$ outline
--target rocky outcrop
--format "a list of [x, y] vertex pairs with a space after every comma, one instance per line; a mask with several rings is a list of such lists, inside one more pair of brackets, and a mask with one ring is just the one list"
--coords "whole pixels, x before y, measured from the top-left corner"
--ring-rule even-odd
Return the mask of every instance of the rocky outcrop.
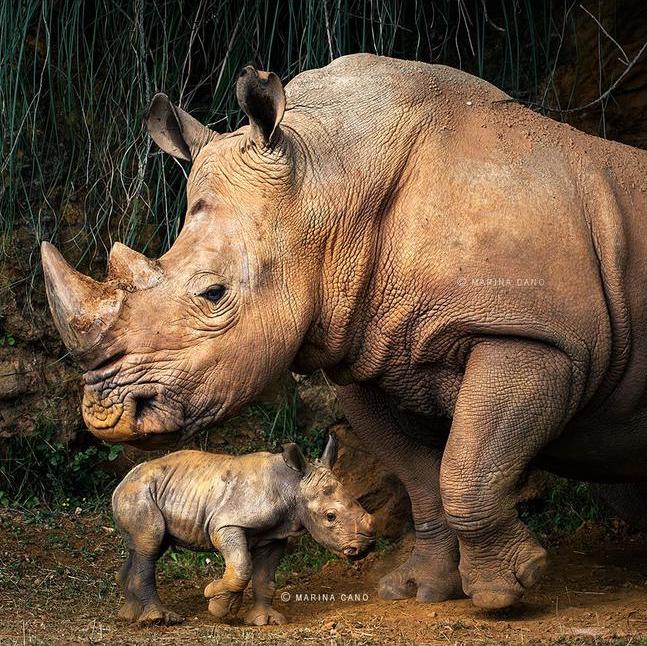
[[411, 511], [409, 498], [402, 484], [396, 476], [382, 465], [355, 436], [347, 423], [339, 423], [332, 427], [339, 440], [339, 455], [334, 470], [350, 494], [356, 498], [365, 509], [374, 515], [378, 537], [392, 539], [402, 536], [411, 526]]
[[57, 334], [49, 320], [43, 294], [37, 290], [33, 291], [29, 302], [22, 302], [15, 296], [18, 289], [10, 280], [8, 273], [0, 273], [0, 287], [2, 295], [0, 299], [0, 436], [5, 438], [32, 433], [45, 426], [54, 427], [61, 439], [73, 438], [82, 427], [80, 412], [80, 371], [66, 359]]

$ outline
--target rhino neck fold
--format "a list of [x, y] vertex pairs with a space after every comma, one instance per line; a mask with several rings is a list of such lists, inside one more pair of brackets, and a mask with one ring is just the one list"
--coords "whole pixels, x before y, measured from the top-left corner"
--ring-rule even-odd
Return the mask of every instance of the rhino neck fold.
[[[373, 80], [366, 80], [366, 90], [355, 95], [362, 105], [353, 106], [353, 118], [334, 101], [330, 104], [323, 101], [312, 107], [309, 92], [320, 83], [326, 71], [306, 75], [287, 86], [288, 108], [284, 121], [302, 153], [303, 181], [300, 188], [304, 201], [300, 212], [307, 215], [308, 238], [318, 240], [321, 270], [315, 278], [318, 302], [314, 318], [294, 363], [295, 372], [309, 372], [322, 368], [341, 381], [360, 348], [369, 317], [376, 314], [369, 296], [376, 266], [381, 264], [383, 223], [396, 211], [400, 196], [416, 166], [416, 152], [421, 133], [437, 129], [441, 120], [437, 114], [424, 124], [411, 115], [411, 106], [394, 105], [394, 109], [376, 113], [371, 108], [371, 98], [377, 91]], [[392, 80], [386, 79], [389, 92], [399, 96], [390, 86]]]
[[[406, 183], [407, 173], [405, 165], [400, 165], [392, 172], [384, 172], [369, 179], [362, 176], [363, 189], [356, 194], [344, 179], [343, 169], [339, 168], [336, 182], [329, 180], [315, 192], [316, 198], [311, 201], [310, 209], [326, 220], [323, 227], [319, 221], [313, 236], [320, 236], [320, 270], [315, 276], [317, 303], [313, 320], [293, 364], [295, 372], [307, 373], [324, 368], [334, 381], [345, 382], [354, 356], [358, 354], [363, 341], [364, 333], [377, 304], [371, 301], [373, 279], [377, 267], [384, 264], [381, 260], [383, 249], [382, 225], [392, 214], [400, 192]], [[330, 177], [330, 169], [319, 170], [315, 177]], [[335, 187], [345, 186], [345, 193], [335, 192]]]

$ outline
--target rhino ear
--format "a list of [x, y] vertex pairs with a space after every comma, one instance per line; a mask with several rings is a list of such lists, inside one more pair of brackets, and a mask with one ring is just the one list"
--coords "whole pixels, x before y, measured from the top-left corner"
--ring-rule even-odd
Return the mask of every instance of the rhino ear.
[[288, 443], [283, 445], [283, 450], [282, 455], [284, 460], [288, 467], [303, 474], [305, 472], [307, 464], [305, 459], [298, 445], [294, 443]]
[[270, 145], [273, 137], [284, 115], [286, 104], [286, 98], [282, 83], [277, 75], [271, 72], [258, 71], [252, 65], [244, 67], [239, 74], [236, 85], [236, 96], [240, 107], [245, 113], [249, 119], [251, 130], [251, 138], [252, 143], [262, 148]]
[[145, 123], [152, 138], [162, 150], [175, 157], [183, 160], [192, 161], [203, 147], [212, 140], [220, 135], [204, 126], [182, 109], [173, 105], [165, 94], [158, 93], [153, 99], [145, 117]]

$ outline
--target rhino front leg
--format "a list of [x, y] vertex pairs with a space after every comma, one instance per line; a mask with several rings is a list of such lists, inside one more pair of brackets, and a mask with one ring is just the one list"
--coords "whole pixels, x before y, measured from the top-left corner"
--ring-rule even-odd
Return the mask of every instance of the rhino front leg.
[[441, 486], [443, 505], [450, 525], [458, 535], [461, 555], [460, 566], [464, 589], [478, 608], [497, 609], [511, 605], [520, 599], [525, 589], [535, 584], [545, 566], [546, 552], [518, 518], [515, 491], [522, 473], [542, 448], [561, 431], [569, 412], [572, 378], [570, 361], [560, 350], [524, 341], [493, 341], [481, 343], [474, 348], [469, 358], [455, 408], [451, 430], [442, 461]]
[[214, 531], [210, 537], [212, 544], [222, 555], [225, 561], [225, 570], [222, 578], [214, 581], [207, 585], [204, 591], [204, 596], [209, 599], [209, 612], [219, 618], [230, 614], [235, 615], [240, 608], [244, 591], [250, 581], [252, 570], [251, 557], [248, 549], [245, 531], [239, 527], [229, 526]]
[[252, 608], [245, 614], [245, 623], [252, 625], [280, 625], [286, 623], [285, 617], [280, 613], [272, 608], [272, 604], [276, 587], [275, 578], [275, 573], [285, 549], [286, 541], [282, 539], [273, 541], [257, 548], [252, 551], [252, 582], [254, 597]]
[[[360, 384], [337, 387], [337, 392], [344, 411], [356, 434], [366, 446], [390, 469], [400, 478], [411, 500], [416, 537], [413, 551], [405, 562], [380, 580], [378, 592], [383, 599], [394, 600], [416, 596], [419, 601], [436, 602], [464, 596], [458, 570], [459, 554], [457, 538], [446, 522], [441, 500], [439, 478], [441, 458], [441, 448], [433, 449], [414, 441], [408, 434], [414, 421], [391, 407], [379, 391]], [[425, 428], [427, 435], [432, 431]]]

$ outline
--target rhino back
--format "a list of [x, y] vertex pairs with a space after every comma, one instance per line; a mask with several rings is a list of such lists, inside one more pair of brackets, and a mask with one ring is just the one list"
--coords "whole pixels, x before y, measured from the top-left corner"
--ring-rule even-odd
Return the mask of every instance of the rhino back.
[[558, 347], [570, 357], [573, 368], [572, 410], [621, 392], [620, 399], [633, 405], [645, 395], [647, 335], [644, 256], [647, 242], [647, 153], [587, 135], [518, 105], [489, 83], [451, 68], [363, 55], [340, 58], [325, 68], [301, 74], [287, 86], [289, 119], [302, 134], [310, 128], [330, 134], [311, 142], [328, 190], [335, 185], [351, 187], [357, 230], [375, 228], [375, 244], [362, 267], [371, 272], [361, 316], [351, 324], [362, 328], [362, 342], [347, 359], [354, 380], [373, 379], [411, 409], [433, 414], [451, 412], [469, 344], [489, 335], [531, 339]]
[[196, 451], [179, 451], [139, 465], [126, 476], [113, 495], [113, 506], [117, 518], [119, 508], [135, 504], [154, 504], [162, 513], [170, 541], [176, 544], [197, 549], [208, 549], [212, 547], [210, 536], [218, 528], [231, 525], [261, 531], [277, 524], [285, 510], [283, 499], [275, 495], [276, 489], [287, 485], [277, 481], [277, 457], [283, 462], [280, 456], [267, 453], [256, 453], [240, 456], [232, 456]]

